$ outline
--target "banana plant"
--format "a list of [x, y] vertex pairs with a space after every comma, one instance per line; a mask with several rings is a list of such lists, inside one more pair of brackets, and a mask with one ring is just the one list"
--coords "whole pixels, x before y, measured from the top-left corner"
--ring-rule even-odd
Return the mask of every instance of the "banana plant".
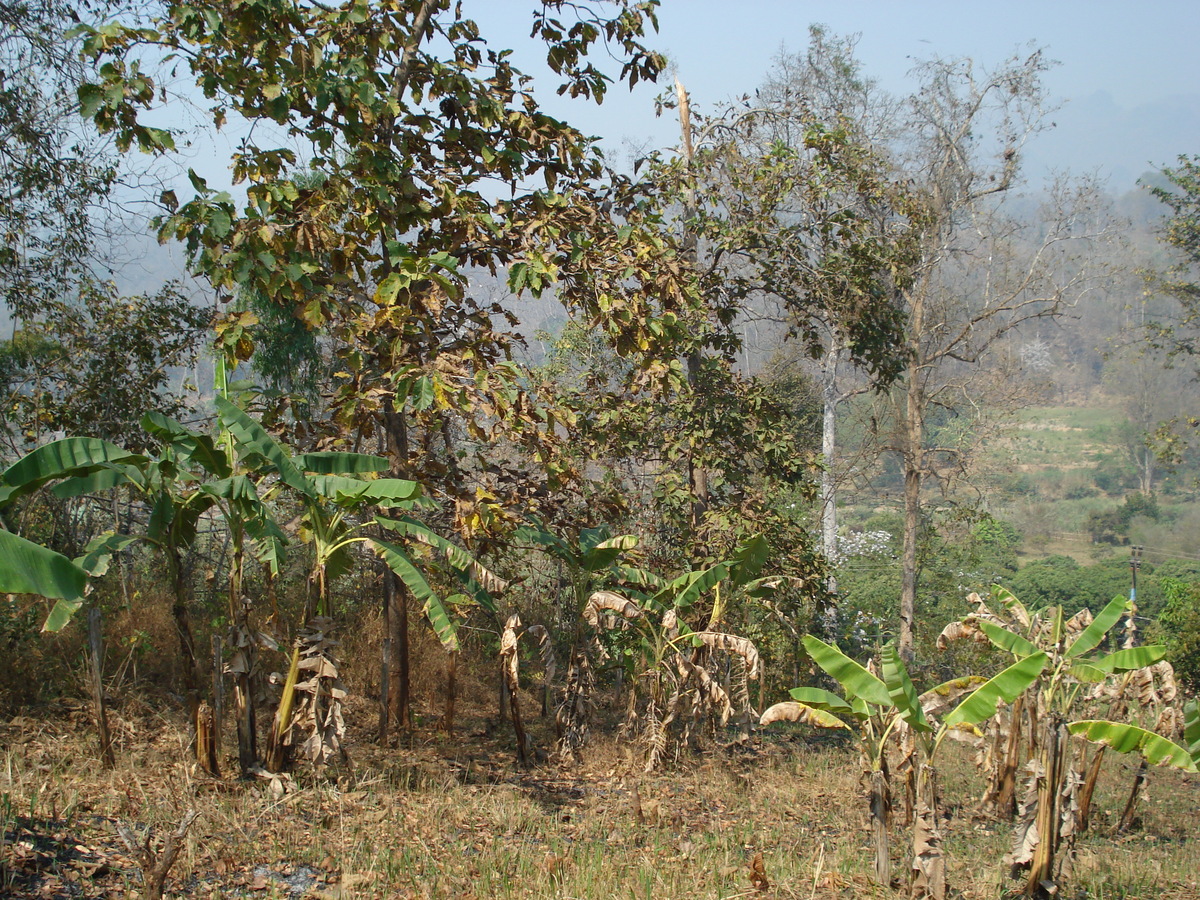
[[[758, 596], [770, 590], [775, 581], [758, 577], [769, 553], [767, 542], [759, 536], [742, 543], [729, 560], [667, 578], [627, 566], [617, 567], [616, 574], [624, 583], [620, 591], [596, 591], [590, 597], [583, 617], [597, 631], [630, 677], [631, 687], [625, 730], [640, 729], [647, 746], [646, 771], [656, 768], [673, 742], [676, 747], [686, 745], [698, 725], [708, 722], [724, 727], [736, 710], [747, 730], [754, 712], [751, 707], [749, 683], [761, 676], [758, 649], [750, 639], [728, 632], [723, 623], [733, 598]], [[706, 615], [701, 600], [712, 600]]]
[[[874, 875], [881, 885], [890, 884], [890, 854], [888, 846], [888, 813], [891, 791], [887, 748], [893, 737], [903, 732], [914, 736], [920, 753], [917, 760], [916, 815], [913, 826], [912, 897], [944, 898], [946, 890], [944, 859], [938, 823], [935, 759], [942, 742], [959, 729], [972, 729], [996, 714], [999, 704], [1012, 702], [1036, 680], [1047, 661], [1044, 655], [1032, 655], [986, 681], [973, 677], [958, 678], [918, 695], [908, 672], [892, 643], [882, 650], [882, 675], [877, 674], [815, 637], [807, 634], [802, 642], [813, 660], [842, 687], [845, 697], [818, 688], [806, 687], [791, 689], [792, 700], [767, 709], [759, 722], [765, 725], [777, 721], [799, 721], [820, 727], [857, 730], [868, 789], [875, 855]], [[952, 703], [954, 709], [937, 719]]]
[[1118, 595], [1095, 616], [1085, 609], [1068, 618], [1058, 606], [1030, 613], [1012, 593], [997, 585], [992, 592], [994, 604], [1005, 612], [1001, 617], [975, 594], [976, 611], [946, 629], [939, 641], [967, 638], [997, 647], [1020, 661], [1041, 653], [1048, 660], [1026, 699], [1036, 754], [1018, 810], [1019, 818], [1014, 845], [1005, 860], [1015, 876], [1023, 877], [1022, 892], [1027, 896], [1041, 896], [1057, 889], [1069, 868], [1080, 823], [1077, 788], [1082, 782], [1076, 763], [1072, 734], [1123, 752], [1138, 752], [1148, 763], [1195, 771], [1196, 762], [1188, 750], [1161, 736], [1133, 724], [1097, 719], [1072, 720], [1089, 687], [1158, 664], [1166, 654], [1162, 646], [1134, 646], [1110, 652], [1101, 651], [1113, 628], [1128, 614], [1130, 601]]
[[[467, 553], [414, 516], [424, 505], [419, 484], [408, 479], [373, 477], [390, 468], [384, 457], [348, 452], [323, 452], [292, 455], [284, 445], [273, 438], [260, 423], [227, 398], [218, 396], [216, 402], [220, 421], [241, 457], [257, 461], [257, 475], [266, 500], [285, 494], [301, 506], [300, 534], [313, 553], [302, 628], [291, 655], [282, 698], [274, 719], [265, 759], [268, 770], [279, 771], [284, 765], [297, 711], [310, 732], [301, 749], [312, 760], [323, 763], [340, 750], [343, 730], [341, 707], [346, 691], [340, 680], [329, 584], [352, 565], [354, 544], [366, 544], [391, 568], [422, 605], [423, 612], [444, 647], [457, 650], [456, 625], [449, 609], [456, 604], [476, 603], [494, 611], [491, 594], [505, 585]], [[466, 590], [443, 600], [428, 579], [431, 557], [460, 579]], [[396, 517], [370, 516], [370, 509], [387, 509]], [[396, 537], [385, 541], [379, 534], [382, 528]]]
[[574, 543], [552, 532], [541, 522], [532, 520], [517, 529], [513, 540], [515, 546], [544, 552], [558, 562], [567, 582], [568, 595], [557, 619], [568, 618], [571, 630], [570, 647], [563, 698], [555, 710], [558, 755], [578, 759], [587, 739], [594, 684], [592, 653], [597, 648], [595, 628], [589, 629], [585, 612], [593, 595], [617, 584], [618, 571], [624, 556], [638, 546], [637, 537], [628, 534], [613, 536], [607, 527], [581, 528]]

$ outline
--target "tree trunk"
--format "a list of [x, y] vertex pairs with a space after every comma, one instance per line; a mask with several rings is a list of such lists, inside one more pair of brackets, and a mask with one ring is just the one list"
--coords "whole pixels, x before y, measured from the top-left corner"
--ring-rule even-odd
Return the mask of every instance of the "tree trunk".
[[1090, 809], [1095, 789], [1107, 747], [1100, 746], [1096, 751], [1089, 765], [1087, 773], [1080, 792], [1078, 822], [1077, 827], [1080, 834], [1088, 830], [1090, 823]]
[[1133, 828], [1136, 818], [1136, 810], [1141, 790], [1147, 778], [1148, 769], [1146, 760], [1142, 757], [1135, 776], [1131, 791], [1116, 830], [1117, 834], [1125, 833]]
[[[836, 449], [836, 410], [840, 399], [837, 389], [837, 372], [842, 352], [841, 333], [835, 327], [831, 332], [831, 338], [822, 372], [822, 391], [823, 407], [822, 430], [822, 452], [824, 467], [821, 473], [820, 488], [822, 532], [822, 552], [831, 566], [835, 565], [838, 550], [836, 494], [837, 489], [834, 468]], [[836, 575], [831, 571], [826, 585], [831, 594], [837, 591]]]
[[443, 720], [443, 728], [447, 734], [453, 733], [456, 708], [458, 651], [453, 650], [448, 653], [445, 705]]
[[407, 590], [399, 578], [389, 569], [385, 574], [385, 593], [388, 606], [388, 646], [389, 650], [388, 669], [388, 713], [390, 721], [397, 729], [406, 730], [411, 727], [410, 704], [410, 665]]

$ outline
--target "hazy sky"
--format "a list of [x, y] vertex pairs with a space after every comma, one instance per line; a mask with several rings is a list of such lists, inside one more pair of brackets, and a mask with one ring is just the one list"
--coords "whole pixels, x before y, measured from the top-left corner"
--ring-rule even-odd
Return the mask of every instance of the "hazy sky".
[[[892, 93], [906, 93], [913, 85], [905, 76], [917, 59], [966, 56], [985, 66], [995, 65], [1034, 42], [1060, 63], [1045, 78], [1051, 94], [1067, 104], [1055, 117], [1058, 132], [1037, 138], [1029, 159], [1031, 174], [1048, 166], [1083, 171], [1101, 170], [1119, 190], [1152, 165], [1167, 164], [1183, 153], [1200, 153], [1200, 3], [1195, 0], [1088, 0], [997, 0], [985, 3], [974, 0], [844, 0], [818, 3], [799, 0], [664, 0], [659, 12], [660, 32], [650, 43], [672, 57], [696, 107], [708, 108], [724, 99], [754, 91], [780, 48], [800, 52], [807, 45], [809, 24], [822, 22], [834, 35], [861, 34], [857, 50], [866, 72]], [[600, 137], [619, 156], [626, 138], [636, 145], [672, 146], [677, 138], [675, 122], [654, 120], [653, 99], [660, 87], [640, 84], [633, 92], [615, 86], [602, 107], [556, 97], [551, 89], [540, 92], [547, 110]], [[532, 0], [465, 0], [464, 13], [477, 19], [490, 44], [514, 47], [519, 66], [543, 83], [552, 76], [539, 61], [536, 45], [528, 37]]]

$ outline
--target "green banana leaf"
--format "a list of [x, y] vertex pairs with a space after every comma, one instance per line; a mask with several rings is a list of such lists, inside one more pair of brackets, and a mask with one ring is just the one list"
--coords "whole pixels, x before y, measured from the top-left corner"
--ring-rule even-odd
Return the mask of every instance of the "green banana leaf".
[[666, 583], [656, 594], [656, 599], [665, 606], [673, 606], [678, 609], [688, 609], [707, 591], [720, 582], [729, 574], [729, 563], [722, 562], [703, 570], [688, 572]]
[[67, 478], [50, 488], [52, 494], [61, 499], [67, 499], [87, 494], [99, 493], [126, 483], [141, 483], [143, 479], [135, 467], [120, 465], [106, 465], [85, 470], [80, 474]]
[[1065, 651], [1065, 656], [1069, 659], [1074, 659], [1097, 648], [1109, 631], [1121, 618], [1125, 614], [1129, 601], [1125, 598], [1118, 596], [1113, 599]]
[[[634, 548], [638, 542], [638, 537], [626, 534], [606, 539], [588, 547], [580, 556], [580, 567], [586, 571], [594, 573], [609, 568], [626, 551]], [[585, 546], [581, 537], [581, 549]]]
[[[0, 592], [34, 594], [75, 604], [75, 610], [82, 603], [87, 583], [87, 573], [79, 566], [63, 555], [7, 531], [0, 530]], [[57, 630], [69, 620], [69, 614], [59, 627], [46, 630]]]
[[1005, 669], [968, 695], [955, 709], [943, 718], [943, 728], [949, 729], [961, 724], [968, 725], [978, 725], [995, 715], [1000, 702], [1011, 703], [1035, 682], [1049, 661], [1046, 653], [1038, 651]]
[[1027, 627], [1031, 621], [1031, 617], [1027, 609], [1019, 599], [1009, 590], [1001, 585], [993, 584], [991, 591], [991, 597], [994, 603], [998, 603], [1010, 611], [1021, 625]]
[[220, 450], [211, 436], [194, 433], [174, 419], [156, 411], [149, 411], [142, 417], [141, 425], [149, 433], [174, 447], [178, 454], [185, 460], [197, 463], [207, 472], [217, 478], [227, 478], [233, 473], [225, 453]]
[[448, 651], [457, 651], [458, 645], [455, 624], [448, 614], [447, 609], [403, 547], [372, 538], [372, 543], [377, 553], [401, 580], [417, 600], [422, 603], [424, 613], [442, 644]]
[[1194, 698], [1184, 706], [1184, 739], [1189, 754], [1195, 764], [1200, 768], [1200, 698]]
[[540, 523], [532, 522], [518, 527], [514, 534], [514, 541], [517, 545], [526, 544], [535, 545], [544, 549], [556, 558], [576, 568], [582, 568], [580, 556], [560, 537], [544, 528]]
[[977, 620], [976, 623], [994, 645], [1019, 657], [1026, 657], [1038, 652], [1037, 646], [1024, 637], [995, 623], [984, 620]]
[[1085, 661], [1086, 665], [1092, 666], [1106, 673], [1120, 673], [1132, 671], [1153, 665], [1165, 658], [1166, 648], [1161, 645], [1146, 645], [1120, 650], [1102, 657]]
[[244, 448], [262, 457], [278, 475], [282, 482], [304, 496], [315, 499], [316, 493], [312, 483], [297, 467], [284, 448], [272, 438], [262, 425], [249, 416], [239, 407], [220, 395], [214, 399], [222, 422]]
[[810, 635], [805, 635], [802, 639], [804, 646], [815, 662], [841, 685], [850, 699], [858, 698], [874, 706], [887, 708], [893, 706], [893, 701], [884, 682], [835, 648]]
[[770, 547], [768, 541], [761, 535], [757, 535], [741, 543], [736, 549], [730, 562], [730, 580], [735, 587], [744, 586], [758, 577], [770, 554]]
[[85, 474], [90, 470], [111, 463], [144, 462], [145, 458], [104, 440], [93, 438], [71, 437], [52, 442], [36, 449], [17, 461], [0, 475], [0, 508], [18, 497], [36, 490], [47, 482], [71, 475]]
[[819, 688], [806, 687], [792, 688], [789, 693], [795, 701], [813, 709], [821, 710], [840, 715], [845, 715], [857, 718], [857, 714], [851, 705], [837, 695]]
[[81, 556], [75, 559], [75, 564], [79, 566], [91, 577], [100, 577], [106, 573], [111, 562], [113, 555], [127, 548], [139, 539], [133, 536], [115, 533], [110, 531], [99, 535], [89, 542]]
[[496, 612], [493, 596], [508, 589], [508, 583], [483, 565], [471, 554], [416, 519], [406, 516], [401, 516], [395, 519], [378, 516], [374, 520], [381, 526], [402, 535], [407, 536], [436, 550], [445, 558], [453, 572], [459, 576], [467, 576], [465, 582], [469, 588], [472, 584], [482, 590], [482, 594], [472, 591], [480, 605], [489, 611]]
[[906, 668], [893, 643], [889, 642], [882, 649], [882, 665], [883, 679], [893, 703], [898, 713], [916, 732], [929, 732], [933, 730], [926, 717], [920, 700]]
[[420, 487], [417, 482], [401, 479], [388, 478], [372, 480], [357, 479], [340, 475], [311, 475], [306, 479], [316, 493], [344, 507], [351, 507], [365, 503], [387, 508], [412, 506], [411, 501], [420, 495]]
[[1165, 765], [1191, 772], [1198, 772], [1197, 762], [1188, 751], [1171, 741], [1151, 731], [1132, 725], [1103, 720], [1082, 720], [1069, 723], [1068, 728], [1072, 734], [1081, 736], [1092, 742], [1103, 743], [1121, 753], [1139, 752], [1147, 762], [1156, 765]]

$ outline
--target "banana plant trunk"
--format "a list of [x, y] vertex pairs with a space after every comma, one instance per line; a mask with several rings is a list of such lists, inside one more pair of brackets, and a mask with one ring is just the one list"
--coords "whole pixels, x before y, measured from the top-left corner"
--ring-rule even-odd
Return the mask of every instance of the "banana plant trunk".
[[874, 865], [874, 873], [876, 882], [883, 887], [889, 887], [891, 880], [891, 871], [888, 835], [889, 803], [887, 777], [882, 769], [874, 769], [871, 773], [869, 798], [873, 847], [875, 852]]
[[1038, 840], [1024, 885], [1023, 894], [1028, 897], [1049, 896], [1057, 891], [1056, 879], [1061, 863], [1059, 859], [1061, 824], [1060, 793], [1063, 780], [1066, 775], [1066, 754], [1070, 746], [1065, 727], [1056, 716], [1047, 716], [1040, 746], [1042, 776], [1039, 782], [1035, 823]]
[[915, 900], [946, 900], [946, 868], [939, 823], [936, 771], [929, 763], [922, 763], [917, 780], [917, 801], [916, 816], [913, 827], [913, 848], [911, 897]]
[[1142, 758], [1134, 778], [1131, 791], [1116, 830], [1118, 834], [1125, 833], [1133, 829], [1136, 819], [1136, 811], [1141, 790], [1147, 778], [1148, 769], [1146, 760]]

